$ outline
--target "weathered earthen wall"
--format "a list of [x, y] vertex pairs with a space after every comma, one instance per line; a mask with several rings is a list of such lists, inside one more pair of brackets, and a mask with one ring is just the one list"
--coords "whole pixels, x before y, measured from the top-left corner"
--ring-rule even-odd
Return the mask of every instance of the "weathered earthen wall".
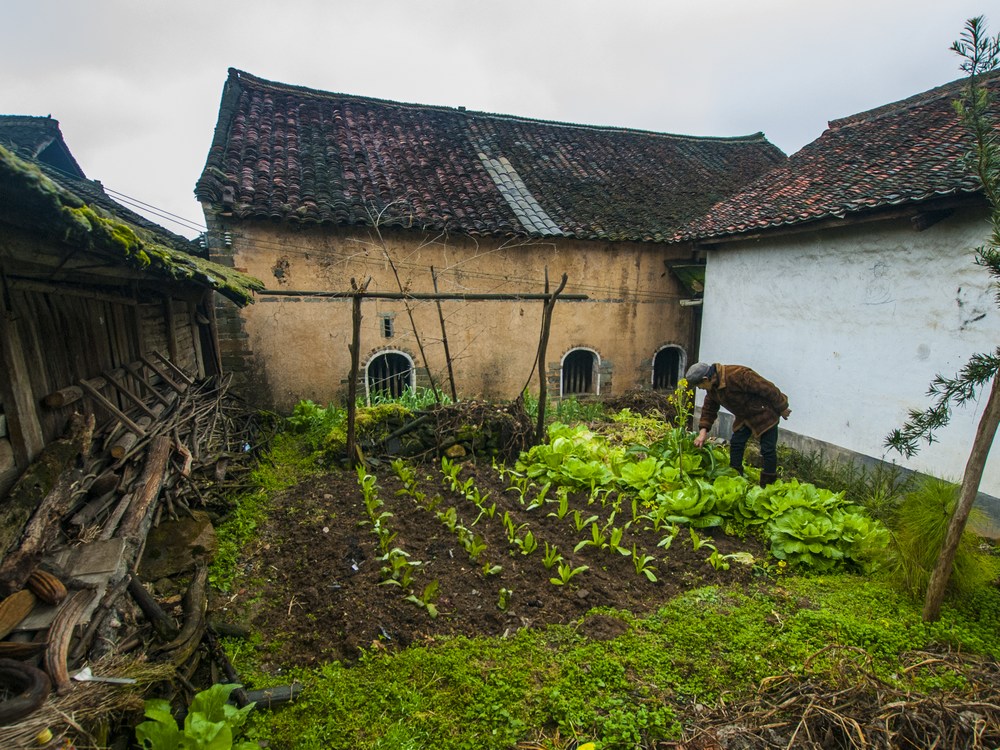
[[[552, 291], [565, 272], [569, 279], [565, 292], [589, 295], [587, 301], [563, 301], [556, 304], [547, 353], [548, 393], [558, 396], [560, 363], [567, 352], [582, 347], [598, 353], [601, 380], [594, 387], [603, 395], [651, 385], [653, 356], [663, 345], [674, 344], [689, 354], [692, 343], [692, 312], [678, 303], [688, 295], [666, 268], [664, 260], [688, 257], [683, 250], [638, 243], [585, 242], [561, 239], [543, 243], [428, 236], [418, 232], [384, 231], [384, 244], [367, 230], [289, 229], [285, 226], [250, 223], [211, 226], [213, 259], [230, 264], [264, 280], [270, 290], [350, 291], [352, 278], [361, 284], [370, 277], [369, 292], [399, 292], [399, 287], [385, 252], [394, 260], [401, 285], [410, 292], [434, 292], [430, 267], [438, 273], [438, 290], [443, 293], [543, 293], [546, 267]], [[262, 296], [243, 312], [225, 304], [218, 310], [223, 366], [240, 374], [244, 388], [269, 405], [287, 412], [301, 398], [326, 403], [344, 396], [350, 367], [351, 307], [350, 299]], [[542, 301], [442, 301], [441, 307], [460, 397], [512, 398], [527, 384], [531, 392], [538, 392], [538, 374], [532, 375], [541, 325]], [[406, 353], [421, 370], [424, 365], [404, 302], [374, 299], [363, 303], [361, 365], [385, 350]], [[434, 301], [411, 302], [413, 316], [429, 365], [429, 376], [447, 393], [447, 371], [438, 308]], [[419, 386], [429, 383], [427, 371], [418, 373]], [[391, 335], [386, 336], [385, 319], [391, 320]]]

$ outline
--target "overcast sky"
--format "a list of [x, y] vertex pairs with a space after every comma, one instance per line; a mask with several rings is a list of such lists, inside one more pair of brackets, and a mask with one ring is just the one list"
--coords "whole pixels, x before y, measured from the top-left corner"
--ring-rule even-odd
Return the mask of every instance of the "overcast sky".
[[948, 49], [970, 17], [985, 14], [994, 34], [1000, 26], [1000, 8], [966, 0], [389, 0], [303, 0], [218, 2], [211, 0], [0, 0], [0, 113], [56, 117], [69, 148], [89, 178], [101, 180], [105, 187], [188, 219], [188, 226], [158, 220], [167, 228], [193, 238], [204, 218], [192, 192], [207, 155], [229, 66], [270, 80], [344, 93], [575, 123], [608, 125], [694, 135], [735, 136], [760, 132], [789, 155], [822, 134], [828, 121], [892, 102], [961, 77], [958, 58]]

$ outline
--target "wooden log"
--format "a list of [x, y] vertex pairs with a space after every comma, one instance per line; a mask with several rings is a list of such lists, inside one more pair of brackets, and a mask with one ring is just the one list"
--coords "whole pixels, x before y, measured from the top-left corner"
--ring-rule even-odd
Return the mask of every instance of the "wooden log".
[[151, 595], [137, 576], [131, 575], [129, 581], [127, 590], [153, 627], [158, 636], [167, 643], [177, 637], [178, 629], [173, 621], [160, 606], [153, 596]]
[[136, 543], [145, 537], [151, 523], [153, 510], [166, 474], [173, 443], [169, 437], [160, 435], [153, 438], [149, 444], [144, 470], [137, 483], [138, 487], [119, 527], [117, 535]]
[[84, 392], [82, 388], [76, 385], [71, 385], [44, 396], [43, 402], [46, 407], [53, 408], [63, 407], [71, 404], [83, 398]]
[[99, 539], [103, 541], [109, 540], [114, 537], [122, 518], [128, 509], [133, 499], [134, 493], [126, 493], [121, 497], [112, 513], [103, 526]]
[[86, 434], [87, 421], [80, 414], [71, 417], [67, 433], [64, 437], [49, 444], [32, 464], [25, 471], [12, 488], [4, 503], [0, 504], [0, 555], [5, 556], [7, 552], [17, 547], [22, 532], [26, 524], [48, 494], [52, 491], [63, 472], [72, 465], [75, 457], [80, 454], [89, 439]]
[[[38, 505], [16, 542], [16, 548], [8, 550], [0, 564], [0, 593], [9, 593], [22, 587], [41, 556], [56, 539], [60, 532], [62, 519], [72, 507], [77, 483], [83, 474], [77, 469], [73, 467], [59, 474], [52, 489]], [[91, 443], [95, 419], [91, 416], [87, 419], [81, 419], [79, 426], [74, 428], [76, 438], [74, 444], [82, 450]]]
[[92, 613], [87, 628], [80, 636], [76, 644], [71, 650], [68, 657], [70, 662], [76, 662], [82, 659], [89, 650], [102, 623], [111, 612], [116, 602], [126, 589], [128, 580], [122, 579], [113, 586], [107, 589], [100, 602]]
[[93, 499], [89, 501], [71, 517], [67, 524], [69, 530], [73, 533], [78, 533], [111, 505], [117, 496], [115, 491], [113, 490], [99, 497]]
[[[132, 432], [126, 432], [111, 445], [109, 451], [113, 458], [120, 461], [134, 448], [142, 436]], [[175, 393], [171, 393], [166, 404], [158, 403], [151, 408], [152, 416], [145, 416], [138, 419], [136, 423], [147, 435], [154, 422], [160, 418], [166, 409], [176, 401], [177, 397]]]

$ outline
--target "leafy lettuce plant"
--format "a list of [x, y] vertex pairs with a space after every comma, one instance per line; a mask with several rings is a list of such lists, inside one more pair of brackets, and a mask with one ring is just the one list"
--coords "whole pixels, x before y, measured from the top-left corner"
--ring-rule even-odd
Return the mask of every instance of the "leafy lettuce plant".
[[772, 519], [768, 527], [770, 537], [772, 554], [779, 559], [806, 566], [821, 571], [831, 570], [844, 559], [845, 553], [840, 543], [842, 532], [842, 519], [802, 506], [792, 508]]
[[235, 730], [241, 727], [255, 704], [251, 703], [239, 709], [228, 703], [230, 693], [242, 685], [219, 683], [195, 695], [184, 721], [184, 726], [180, 727], [171, 712], [169, 702], [162, 699], [149, 699], [145, 701], [145, 715], [147, 719], [136, 727], [136, 737], [141, 747], [150, 750], [255, 750], [257, 743], [234, 741]]

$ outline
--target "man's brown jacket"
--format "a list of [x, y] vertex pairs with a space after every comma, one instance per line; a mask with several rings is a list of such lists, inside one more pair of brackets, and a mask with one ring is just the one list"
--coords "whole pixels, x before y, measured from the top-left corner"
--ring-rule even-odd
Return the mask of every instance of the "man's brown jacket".
[[726, 407], [735, 417], [734, 432], [745, 426], [749, 427], [756, 438], [779, 423], [781, 414], [788, 408], [788, 398], [773, 384], [748, 367], [737, 365], [724, 365], [715, 363], [716, 375], [713, 383], [708, 389], [699, 420], [699, 429], [710, 430], [717, 417], [720, 406]]

